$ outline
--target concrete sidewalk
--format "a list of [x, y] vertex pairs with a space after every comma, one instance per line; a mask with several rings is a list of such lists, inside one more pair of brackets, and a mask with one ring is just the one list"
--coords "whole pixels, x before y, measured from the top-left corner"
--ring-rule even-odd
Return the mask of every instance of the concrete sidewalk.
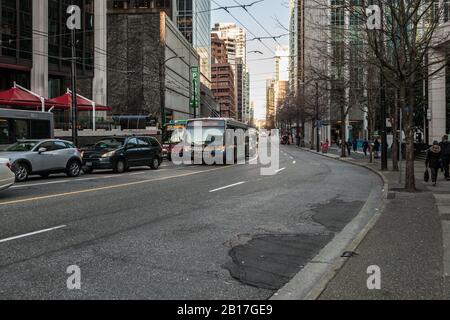
[[[368, 159], [360, 156], [342, 159], [332, 151], [327, 156], [367, 167], [380, 173], [388, 184], [389, 188], [389, 198], [386, 202], [385, 207], [377, 222], [357, 247], [355, 256], [350, 258], [342, 258], [347, 260], [343, 266], [325, 287], [318, 288], [319, 299], [450, 299], [450, 182], [443, 181], [443, 173], [440, 177], [437, 188], [423, 182], [424, 163], [416, 161], [416, 170], [417, 188], [421, 191], [413, 194], [400, 191], [403, 186], [399, 184], [399, 173], [390, 171], [386, 172], [379, 172], [380, 164], [378, 160], [370, 164]], [[366, 273], [369, 266], [379, 266], [381, 273], [381, 290], [368, 290], [367, 281], [370, 275]]]

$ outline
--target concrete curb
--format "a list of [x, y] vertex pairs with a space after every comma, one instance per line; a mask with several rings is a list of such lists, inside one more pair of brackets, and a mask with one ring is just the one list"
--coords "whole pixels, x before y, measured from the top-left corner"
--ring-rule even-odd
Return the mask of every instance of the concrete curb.
[[[309, 263], [288, 283], [270, 298], [270, 300], [314, 300], [318, 299], [329, 283], [336, 275], [339, 270], [343, 267], [348, 259], [340, 257], [344, 251], [355, 251], [367, 234], [377, 222], [384, 210], [388, 196], [388, 180], [382, 173], [370, 167], [342, 159], [338, 156], [319, 153], [306, 149], [301, 149], [303, 150], [332, 159], [359, 166], [369, 170], [379, 176], [382, 180], [384, 185], [380, 196], [377, 190], [373, 190], [370, 194], [365, 204], [356, 217], [338, 234], [334, 238], [328, 245], [324, 247], [314, 259]], [[372, 212], [376, 210], [375, 214]]]

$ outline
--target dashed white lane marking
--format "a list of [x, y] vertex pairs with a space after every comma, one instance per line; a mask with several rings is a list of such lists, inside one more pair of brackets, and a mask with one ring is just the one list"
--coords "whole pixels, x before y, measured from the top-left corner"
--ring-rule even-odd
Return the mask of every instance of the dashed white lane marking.
[[226, 186], [215, 189], [214, 189], [208, 192], [212, 193], [226, 189], [230, 188], [240, 185], [247, 183], [245, 181], [241, 181], [243, 182], [240, 182]]
[[444, 253], [443, 257], [444, 267], [444, 276], [449, 277], [450, 277], [450, 221], [442, 221], [443, 235], [443, 241]]
[[281, 168], [280, 170], [279, 168], [276, 172], [276, 174], [277, 174], [287, 169], [285, 168]]
[[0, 240], [0, 243], [2, 243], [6, 242], [23, 238], [31, 236], [48, 232], [53, 231], [59, 229], [65, 228], [66, 226], [67, 225], [63, 225], [55, 227], [46, 229], [45, 229], [33, 232], [7, 238]]

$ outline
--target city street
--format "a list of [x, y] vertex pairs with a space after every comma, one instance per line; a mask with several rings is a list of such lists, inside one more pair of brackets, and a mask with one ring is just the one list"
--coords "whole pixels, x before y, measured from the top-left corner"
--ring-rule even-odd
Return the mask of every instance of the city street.
[[[100, 172], [71, 179], [61, 176], [48, 179], [32, 179], [24, 184], [19, 184], [0, 194], [0, 299], [234, 299], [268, 299], [297, 273], [356, 216], [373, 190], [381, 194], [382, 183], [380, 178], [365, 169], [302, 151], [292, 147], [282, 147], [280, 155], [280, 171], [274, 176], [260, 176], [260, 166], [178, 166], [165, 162], [160, 170], [137, 169], [120, 176], [109, 172]], [[75, 264], [81, 268], [81, 290], [68, 290], [66, 268]]]

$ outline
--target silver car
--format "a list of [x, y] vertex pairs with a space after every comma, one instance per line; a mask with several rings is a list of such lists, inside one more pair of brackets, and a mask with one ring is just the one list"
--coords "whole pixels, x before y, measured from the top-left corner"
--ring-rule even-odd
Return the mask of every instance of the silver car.
[[0, 191], [8, 188], [14, 184], [15, 178], [15, 174], [12, 172], [11, 167], [10, 161], [7, 159], [0, 158]]
[[60, 140], [48, 139], [50, 140], [26, 140], [20, 141], [6, 149], [6, 151], [0, 152], [0, 158], [8, 158], [12, 164], [12, 169], [15, 173], [15, 180], [18, 182], [26, 181], [30, 175], [39, 175], [43, 177], [47, 177], [51, 174], [56, 173], [65, 173], [70, 177], [76, 177], [80, 175], [82, 161], [80, 151], [74, 146], [72, 142]]

